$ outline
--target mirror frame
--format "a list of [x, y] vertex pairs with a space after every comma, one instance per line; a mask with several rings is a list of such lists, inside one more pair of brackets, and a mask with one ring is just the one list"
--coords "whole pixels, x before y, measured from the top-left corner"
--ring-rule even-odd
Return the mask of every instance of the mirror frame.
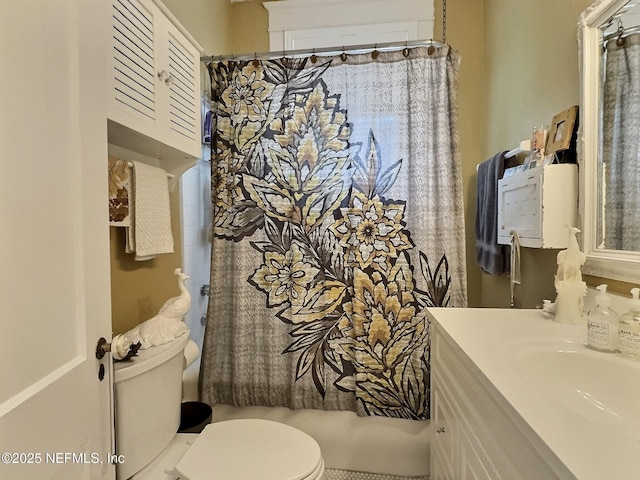
[[580, 127], [578, 137], [579, 191], [579, 208], [582, 226], [582, 244], [587, 260], [583, 268], [583, 273], [599, 277], [634, 283], [640, 282], [640, 252], [630, 252], [614, 250], [598, 249], [596, 244], [598, 194], [597, 175], [599, 124], [601, 50], [601, 32], [599, 26], [603, 24], [629, 0], [597, 0], [582, 13], [578, 22], [578, 37], [581, 89]]

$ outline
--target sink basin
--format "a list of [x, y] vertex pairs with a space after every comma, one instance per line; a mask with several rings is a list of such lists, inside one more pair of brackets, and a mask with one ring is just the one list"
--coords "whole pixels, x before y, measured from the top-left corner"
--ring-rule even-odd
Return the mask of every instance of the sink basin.
[[515, 367], [520, 377], [531, 386], [565, 407], [588, 420], [613, 429], [640, 442], [640, 363], [621, 358], [617, 355], [592, 351], [582, 344], [574, 341], [542, 340], [540, 341], [528, 341], [514, 347]]

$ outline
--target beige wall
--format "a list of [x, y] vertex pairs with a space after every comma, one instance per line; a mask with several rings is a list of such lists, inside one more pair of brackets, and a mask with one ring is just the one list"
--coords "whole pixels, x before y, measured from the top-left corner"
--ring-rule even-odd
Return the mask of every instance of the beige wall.
[[[551, 0], [528, 1], [522, 0], [461, 0], [447, 4], [447, 42], [462, 53], [459, 82], [459, 131], [464, 189], [468, 275], [469, 306], [508, 306], [510, 297], [508, 277], [494, 277], [482, 273], [475, 261], [474, 232], [476, 185], [476, 165], [499, 150], [510, 149], [522, 139], [529, 138], [533, 125], [549, 123], [554, 114], [580, 101], [577, 64], [576, 26], [578, 15], [592, 0], [577, 0], [558, 2]], [[268, 50], [268, 14], [259, 0], [232, 4], [230, 16], [229, 52], [241, 54]], [[554, 298], [553, 277], [556, 251], [535, 251], [524, 248], [522, 258], [522, 287], [517, 290], [517, 304], [526, 307], [538, 305], [543, 298]], [[442, 37], [442, 3], [436, 0], [436, 40]]]
[[[577, 32], [577, 21], [580, 14], [593, 0], [538, 0], [534, 2], [525, 0], [485, 0], [485, 63], [484, 72], [486, 111], [480, 122], [485, 140], [479, 162], [499, 151], [514, 148], [520, 140], [530, 138], [534, 125], [549, 124], [555, 114], [579, 102], [579, 82]], [[557, 250], [522, 249], [521, 271], [523, 284], [517, 290], [516, 306], [533, 307], [541, 304], [543, 298], [555, 299], [554, 279]], [[509, 307], [509, 282], [507, 277], [497, 277], [481, 273], [481, 306]]]
[[[179, 203], [179, 185], [170, 195], [172, 223], [172, 231], [174, 239], [174, 253], [161, 255], [150, 261], [140, 262], [133, 261], [133, 255], [124, 253], [124, 229], [111, 227], [110, 232], [112, 320], [113, 334], [123, 333], [155, 315], [164, 302], [168, 299], [179, 294], [176, 278], [173, 274], [174, 269], [183, 265], [182, 252], [181, 223]], [[207, 54], [221, 54], [229, 51], [229, 37], [231, 4], [228, 0], [163, 0], [163, 2], [203, 48]], [[203, 69], [203, 90], [207, 88], [205, 69]]]
[[[498, 151], [512, 148], [521, 140], [530, 137], [533, 125], [548, 124], [556, 113], [579, 102], [579, 83], [577, 59], [576, 23], [579, 15], [593, 0], [536, 0], [461, 0], [447, 4], [447, 42], [462, 53], [459, 83], [459, 134], [465, 191], [469, 306], [509, 307], [509, 283], [507, 277], [495, 277], [482, 273], [475, 263], [474, 232], [476, 181], [476, 165]], [[268, 50], [268, 14], [259, 0], [231, 4], [226, 0], [164, 0], [166, 4], [209, 54], [262, 52]], [[522, 249], [522, 285], [517, 291], [517, 306], [528, 307], [539, 305], [543, 298], [555, 298], [553, 279], [557, 251]], [[153, 301], [146, 302], [146, 287], [125, 314], [132, 317], [137, 310], [139, 318], [152, 310]], [[441, 38], [442, 4], [436, 0], [436, 39]], [[163, 273], [161, 283], [165, 292], [176, 288], [174, 280]], [[122, 264], [113, 266], [117, 276], [128, 268]], [[135, 290], [129, 290], [126, 296], [135, 297]]]
[[174, 270], [182, 265], [182, 258], [181, 221], [179, 207], [179, 196], [177, 188], [170, 195], [170, 203], [172, 226], [172, 233], [174, 240], [174, 253], [158, 255], [155, 259], [141, 262], [134, 261], [134, 255], [125, 253], [125, 229], [117, 227], [110, 227], [111, 289], [112, 313], [112, 327], [114, 335], [123, 333], [155, 315], [166, 300], [179, 294], [177, 283], [177, 277], [173, 274]]
[[268, 13], [259, 0], [253, 0], [233, 4], [231, 12], [231, 25], [230, 48], [229, 53], [240, 54], [244, 54], [269, 51], [268, 17]]
[[[463, 165], [463, 179], [465, 187], [465, 195], [467, 234], [466, 239], [468, 246], [474, 244], [473, 224], [475, 211], [475, 166], [484, 151], [483, 145], [484, 133], [479, 126], [484, 118], [485, 106], [484, 83], [483, 14], [483, 1], [473, 0], [462, 0], [454, 3], [449, 1], [447, 36], [448, 42], [461, 52], [463, 58], [460, 69], [459, 112], [459, 134]], [[269, 50], [268, 26], [268, 13], [259, 0], [233, 4], [232, 15], [231, 43], [233, 53], [249, 53]], [[480, 270], [475, 265], [473, 251], [468, 248], [468, 293], [470, 306], [480, 305], [481, 292]], [[436, 25], [435, 38], [441, 38], [442, 5], [436, 1]]]
[[231, 23], [231, 3], [227, 0], [161, 0], [165, 5], [203, 48], [207, 55], [215, 55], [227, 53], [229, 48], [229, 43]]
[[[447, 18], [446, 41], [461, 53], [461, 61], [459, 75], [458, 116], [458, 133], [461, 152], [464, 193], [467, 258], [468, 305], [472, 307], [480, 304], [481, 293], [480, 270], [475, 263], [475, 253], [473, 247], [475, 243], [474, 224], [476, 188], [476, 165], [484, 155], [485, 145], [485, 133], [482, 127], [486, 108], [485, 81], [485, 70], [486, 56], [483, 39], [485, 30], [484, 23], [484, 0], [461, 0], [447, 3]], [[435, 15], [436, 19], [434, 35], [435, 39], [442, 39], [442, 3], [435, 0]]]
[[[523, 0], [460, 0], [447, 4], [447, 42], [462, 53], [459, 82], [459, 131], [466, 210], [465, 214], [467, 251], [469, 305], [508, 307], [511, 299], [508, 277], [494, 277], [483, 273], [476, 264], [474, 227], [476, 195], [476, 165], [498, 151], [512, 149], [520, 140], [530, 137], [533, 125], [548, 124], [556, 113], [579, 102], [579, 83], [577, 59], [576, 23], [579, 15], [592, 0], [539, 0], [535, 2]], [[522, 286], [516, 289], [516, 306], [531, 307], [541, 304], [543, 298], [555, 298], [553, 279], [557, 251], [522, 249]], [[233, 5], [231, 43], [234, 54], [268, 50], [268, 16], [258, 0]], [[442, 3], [436, 0], [436, 40], [442, 37]]]

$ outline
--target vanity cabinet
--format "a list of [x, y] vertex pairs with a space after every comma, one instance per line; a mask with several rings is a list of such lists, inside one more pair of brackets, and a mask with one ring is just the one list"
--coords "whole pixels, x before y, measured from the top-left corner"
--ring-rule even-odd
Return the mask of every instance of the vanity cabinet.
[[569, 234], [566, 225], [577, 226], [578, 194], [578, 183], [577, 164], [558, 164], [539, 167], [524, 171], [499, 180], [498, 185], [498, 243], [510, 245], [512, 232], [517, 232], [521, 246], [536, 248], [567, 248], [569, 244]]
[[431, 407], [434, 426], [434, 439], [431, 451], [431, 480], [460, 480], [575, 479], [528, 425], [491, 385], [482, 374], [438, 323], [434, 321], [432, 333], [432, 348]]
[[112, 45], [108, 69], [109, 90], [108, 101], [108, 127], [109, 143], [161, 160], [161, 165], [169, 171], [180, 173], [193, 164], [201, 155], [200, 47], [179, 24], [167, 9], [158, 0], [112, 0]]

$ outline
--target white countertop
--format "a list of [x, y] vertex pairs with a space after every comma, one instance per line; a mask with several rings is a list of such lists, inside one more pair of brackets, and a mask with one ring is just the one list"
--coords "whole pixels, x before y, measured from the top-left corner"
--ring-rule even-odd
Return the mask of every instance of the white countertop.
[[[429, 314], [463, 351], [485, 376], [489, 387], [493, 387], [533, 430], [579, 480], [621, 480], [640, 479], [640, 429], [636, 422], [630, 427], [625, 424], [626, 432], [622, 432], [600, 422], [591, 420], [558, 401], [555, 396], [526, 380], [518, 367], [519, 352], [536, 347], [536, 343], [555, 342], [565, 342], [581, 354], [593, 356], [593, 362], [608, 361], [621, 365], [620, 370], [640, 375], [640, 362], [624, 359], [615, 354], [595, 352], [586, 347], [586, 325], [575, 326], [555, 323], [538, 310], [430, 308]], [[632, 390], [631, 395], [640, 418], [640, 391]]]

